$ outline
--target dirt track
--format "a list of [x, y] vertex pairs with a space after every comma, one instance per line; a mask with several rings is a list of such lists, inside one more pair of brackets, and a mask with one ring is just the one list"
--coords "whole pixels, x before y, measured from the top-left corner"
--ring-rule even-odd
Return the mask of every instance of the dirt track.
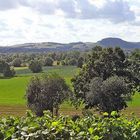
[[[0, 116], [5, 116], [9, 115], [18, 116], [24, 116], [26, 112], [26, 110], [29, 109], [25, 106], [20, 106], [22, 105], [18, 106], [8, 106], [0, 105]], [[64, 109], [60, 109], [59, 113], [65, 115], [79, 115], [81, 114], [81, 110], [76, 110], [73, 108], [66, 109], [66, 108]], [[134, 112], [136, 116], [140, 117], [140, 108], [138, 107], [130, 107], [125, 110], [121, 112], [125, 115], [126, 115], [130, 116], [132, 112]]]

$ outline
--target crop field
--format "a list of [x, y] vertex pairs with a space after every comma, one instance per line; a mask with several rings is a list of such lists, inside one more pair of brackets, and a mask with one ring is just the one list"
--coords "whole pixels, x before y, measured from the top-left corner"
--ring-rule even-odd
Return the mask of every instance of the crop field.
[[[15, 68], [16, 72], [16, 76], [14, 78], [6, 79], [0, 79], [0, 116], [3, 115], [21, 115], [21, 116], [25, 114], [27, 108], [26, 105], [25, 95], [26, 89], [31, 77], [34, 75], [27, 67], [22, 67], [20, 68]], [[49, 73], [56, 73], [63, 77], [66, 80], [67, 84], [71, 86], [71, 78], [80, 70], [76, 67], [72, 66], [54, 66], [52, 67], [45, 67], [43, 68], [43, 72], [38, 74]], [[132, 101], [127, 103], [129, 107], [123, 112], [129, 113], [134, 112], [138, 115], [140, 116], [140, 109], [139, 111], [140, 103], [140, 94], [138, 93], [137, 92], [134, 96]], [[80, 114], [81, 112], [81, 110], [76, 110], [67, 103], [63, 103], [59, 111], [63, 114]]]

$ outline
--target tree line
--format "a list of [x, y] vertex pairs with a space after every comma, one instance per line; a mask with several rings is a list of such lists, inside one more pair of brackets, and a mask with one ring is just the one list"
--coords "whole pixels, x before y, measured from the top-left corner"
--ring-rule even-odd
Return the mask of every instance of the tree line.
[[74, 51], [70, 51], [68, 52], [57, 52], [35, 53], [21, 53], [15, 54], [17, 53], [4, 54], [0, 54], [0, 59], [4, 60], [6, 62], [10, 65], [16, 67], [28, 66], [31, 61], [36, 60], [40, 62], [42, 66], [52, 66], [55, 61], [56, 65], [77, 65], [78, 61], [82, 61], [78, 59], [85, 59], [86, 55], [87, 57], [87, 52]]
[[[2, 74], [6, 77], [10, 77], [14, 76], [15, 72], [13, 68], [16, 67], [29, 67], [29, 68], [33, 73], [37, 73], [42, 71], [42, 67], [44, 66], [63, 65], [69, 65], [76, 66], [80, 68], [82, 68], [82, 66], [88, 58], [91, 52], [92, 51], [83, 52], [75, 51], [71, 51], [69, 52], [59, 52], [41, 53], [23, 53], [15, 54], [17, 53], [4, 54], [0, 54], [0, 73], [4, 73]], [[136, 61], [139, 61], [140, 57], [140, 51], [139, 49], [135, 49], [135, 50], [128, 54], [125, 53], [125, 56], [134, 63], [132, 64], [135, 65], [136, 65]], [[140, 70], [135, 68], [134, 71], [138, 71]]]

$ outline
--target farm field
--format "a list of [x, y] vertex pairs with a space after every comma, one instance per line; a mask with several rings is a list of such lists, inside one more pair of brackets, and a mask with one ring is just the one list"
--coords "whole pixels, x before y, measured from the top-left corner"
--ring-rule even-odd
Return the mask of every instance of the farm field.
[[[22, 67], [20, 68], [15, 68], [16, 72], [16, 76], [14, 78], [8, 79], [0, 79], [0, 115], [18, 115], [23, 116], [27, 110], [25, 97], [24, 97], [26, 90], [27, 85], [30, 80], [30, 79], [34, 74], [26, 67]], [[66, 82], [71, 86], [71, 78], [80, 70], [76, 67], [72, 66], [55, 66], [51, 67], [45, 67], [43, 68], [43, 72], [40, 74], [47, 73], [56, 73], [65, 78]], [[140, 109], [139, 111], [140, 103], [140, 93], [139, 95], [138, 93], [134, 95], [132, 102], [129, 102], [128, 105], [129, 106], [124, 112], [128, 114], [132, 112], [136, 113], [136, 115], [140, 116]], [[62, 105], [60, 109], [60, 113], [65, 114], [70, 114], [68, 115], [75, 114], [80, 114], [81, 112], [81, 110], [76, 110], [67, 103], [62, 104]]]

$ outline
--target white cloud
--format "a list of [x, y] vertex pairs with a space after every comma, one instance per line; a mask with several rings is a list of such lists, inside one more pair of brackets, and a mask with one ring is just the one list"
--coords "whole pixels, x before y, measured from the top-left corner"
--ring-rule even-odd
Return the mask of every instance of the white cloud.
[[0, 5], [0, 9], [3, 10], [14, 8], [15, 8], [20, 5], [23, 6], [29, 7], [43, 14], [52, 15], [54, 15], [59, 12], [64, 13], [60, 15], [64, 15], [69, 18], [89, 19], [95, 19], [102, 18], [107, 19], [113, 22], [120, 22], [134, 20], [135, 18], [134, 12], [131, 9], [130, 11], [130, 7], [127, 1], [121, 0], [77, 0], [35, 0], [13, 0], [15, 1], [9, 0], [2, 0], [1, 4]]
[[105, 37], [111, 36], [116, 37], [120, 37], [129, 41], [140, 41], [139, 38], [140, 34], [139, 30], [140, 26], [140, 10], [139, 12], [140, 3], [134, 4], [136, 3], [129, 2], [129, 0], [13, 0], [5, 0], [5, 4], [0, 4], [0, 45], [7, 45], [28, 42], [40, 42], [45, 41], [64, 42], [87, 41], [95, 42]]

